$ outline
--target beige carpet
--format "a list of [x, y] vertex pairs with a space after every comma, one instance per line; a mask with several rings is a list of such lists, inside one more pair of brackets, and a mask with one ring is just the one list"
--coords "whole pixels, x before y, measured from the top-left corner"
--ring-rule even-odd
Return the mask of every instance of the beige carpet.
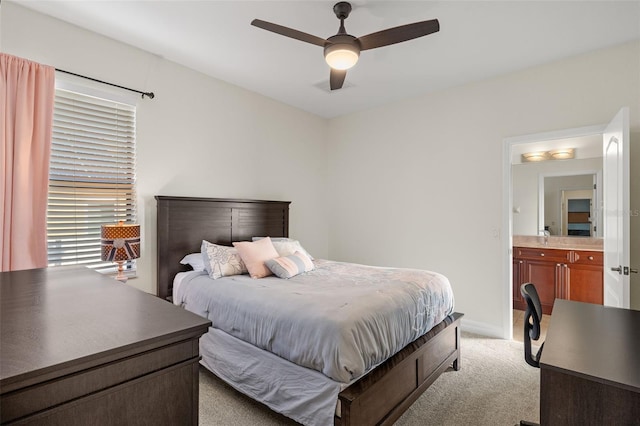
[[[489, 426], [514, 425], [522, 419], [539, 421], [539, 370], [527, 365], [523, 358], [523, 345], [519, 342], [496, 339], [462, 333], [462, 369], [458, 371], [448, 370], [424, 393], [395, 424], [404, 426], [447, 425], [485, 425]], [[296, 425], [297, 423], [242, 395], [201, 367], [200, 380], [200, 425], [208, 426], [221, 425], [227, 426], [278, 425]]]

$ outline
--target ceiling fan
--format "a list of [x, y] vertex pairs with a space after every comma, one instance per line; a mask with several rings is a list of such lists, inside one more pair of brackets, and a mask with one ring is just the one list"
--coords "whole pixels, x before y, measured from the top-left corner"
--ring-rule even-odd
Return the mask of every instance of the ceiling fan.
[[347, 33], [344, 26], [344, 21], [349, 15], [352, 9], [351, 4], [347, 2], [338, 2], [333, 6], [333, 10], [340, 22], [339, 32], [325, 40], [319, 37], [290, 28], [257, 19], [252, 20], [251, 25], [282, 35], [305, 42], [323, 47], [325, 59], [331, 68], [330, 75], [330, 90], [340, 89], [343, 85], [347, 70], [356, 64], [361, 51], [377, 48], [413, 39], [434, 33], [439, 31], [439, 21], [435, 19], [408, 24], [376, 32], [360, 37], [355, 37]]

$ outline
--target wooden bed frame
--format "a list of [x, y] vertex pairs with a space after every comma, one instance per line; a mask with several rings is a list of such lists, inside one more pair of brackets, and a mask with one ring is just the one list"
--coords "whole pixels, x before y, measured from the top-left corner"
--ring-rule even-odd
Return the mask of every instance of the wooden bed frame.
[[[216, 244], [231, 245], [232, 241], [250, 240], [254, 236], [288, 237], [289, 202], [164, 196], [157, 196], [157, 258], [158, 296], [170, 300], [172, 296], [173, 277], [179, 272], [190, 269], [178, 263], [184, 255], [200, 251], [201, 240], [205, 239]], [[461, 366], [460, 349], [460, 321], [463, 314], [453, 313], [432, 329], [338, 394], [341, 415], [335, 417], [335, 426], [392, 425], [420, 395], [448, 368], [459, 370]]]

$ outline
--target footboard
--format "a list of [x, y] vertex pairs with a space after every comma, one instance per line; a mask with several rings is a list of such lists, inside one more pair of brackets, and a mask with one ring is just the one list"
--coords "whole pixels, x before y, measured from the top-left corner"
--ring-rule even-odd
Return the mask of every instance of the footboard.
[[340, 416], [335, 416], [335, 426], [390, 425], [401, 416], [412, 403], [451, 365], [456, 371], [461, 368], [460, 349], [460, 320], [464, 314], [453, 313], [427, 333], [408, 345], [395, 355], [339, 394]]

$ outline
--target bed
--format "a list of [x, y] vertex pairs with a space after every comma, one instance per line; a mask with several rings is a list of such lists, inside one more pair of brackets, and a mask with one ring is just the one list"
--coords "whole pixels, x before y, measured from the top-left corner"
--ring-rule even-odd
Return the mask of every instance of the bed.
[[[392, 424], [424, 391], [443, 372], [451, 367], [457, 371], [460, 367], [460, 321], [462, 314], [452, 312], [434, 325], [429, 323], [428, 330], [420, 328], [420, 335], [390, 357], [364, 365], [352, 376], [342, 377], [340, 373], [320, 372], [297, 360], [292, 361], [275, 349], [249, 343], [222, 327], [213, 326], [200, 340], [201, 364], [238, 390], [297, 421], [310, 425], [359, 425]], [[255, 236], [288, 237], [289, 202], [156, 196], [157, 203], [158, 255], [158, 296], [173, 301], [174, 293], [187, 300], [178, 290], [174, 291], [174, 279], [178, 276], [183, 293], [187, 287], [187, 282], [207, 279], [179, 263], [185, 254], [199, 252], [202, 239], [216, 244], [229, 245], [234, 241], [249, 241]], [[317, 270], [323, 272], [343, 265], [316, 259]], [[238, 289], [242, 285], [250, 286], [262, 281], [239, 276], [233, 285]], [[211, 307], [194, 308], [193, 298], [189, 309], [204, 316], [208, 315]], [[223, 318], [217, 318], [216, 324], [224, 323]]]

